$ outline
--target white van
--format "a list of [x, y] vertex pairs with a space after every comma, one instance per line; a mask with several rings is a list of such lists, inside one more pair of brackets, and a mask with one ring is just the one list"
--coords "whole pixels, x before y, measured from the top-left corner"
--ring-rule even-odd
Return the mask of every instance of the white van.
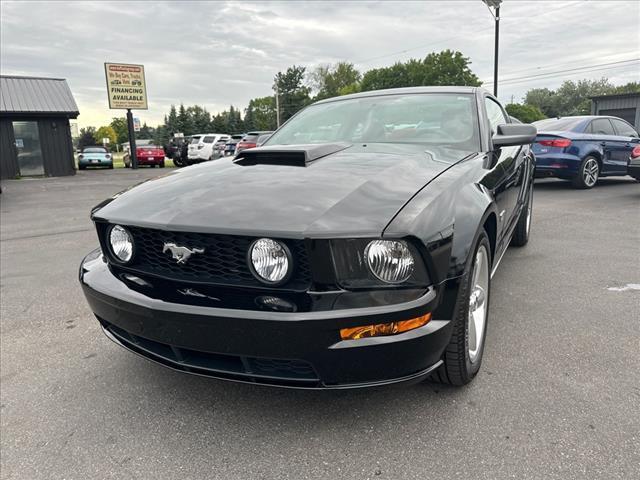
[[188, 148], [188, 159], [189, 163], [198, 163], [204, 161], [211, 160], [213, 157], [213, 146], [220, 140], [227, 140], [231, 137], [227, 134], [207, 133], [205, 134], [199, 134], [193, 135]]

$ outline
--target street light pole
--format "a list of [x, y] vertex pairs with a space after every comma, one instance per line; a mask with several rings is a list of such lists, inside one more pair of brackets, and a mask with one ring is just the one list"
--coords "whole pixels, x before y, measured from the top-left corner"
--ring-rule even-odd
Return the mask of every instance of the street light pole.
[[497, 99], [498, 91], [498, 65], [499, 43], [499, 34], [500, 12], [500, 8], [499, 3], [495, 10], [495, 34], [494, 57], [494, 83], [493, 94]]
[[[486, 4], [489, 9], [490, 13], [494, 16], [495, 22], [494, 49], [494, 78], [493, 93], [497, 98], [498, 88], [498, 64], [499, 42], [499, 33], [500, 11], [500, 5], [503, 0], [481, 0]], [[491, 10], [494, 8], [495, 12]]]

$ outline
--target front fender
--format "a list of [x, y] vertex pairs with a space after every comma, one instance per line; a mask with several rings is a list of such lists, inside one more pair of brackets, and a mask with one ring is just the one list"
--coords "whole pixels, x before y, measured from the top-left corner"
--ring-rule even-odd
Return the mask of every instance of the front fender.
[[434, 283], [438, 284], [448, 279], [461, 276], [467, 267], [469, 255], [479, 231], [491, 214], [497, 215], [497, 210], [491, 191], [482, 185], [482, 178], [491, 172], [482, 167], [482, 160], [477, 157], [453, 167], [426, 186], [401, 210], [385, 229], [384, 236], [400, 237], [405, 236], [413, 236], [422, 240], [429, 254], [430, 260], [430, 274]]

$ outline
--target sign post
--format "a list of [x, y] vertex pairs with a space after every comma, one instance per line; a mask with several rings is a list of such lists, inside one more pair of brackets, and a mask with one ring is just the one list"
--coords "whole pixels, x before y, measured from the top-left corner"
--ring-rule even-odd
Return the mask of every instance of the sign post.
[[135, 135], [134, 123], [132, 109], [148, 109], [146, 89], [146, 84], [143, 65], [127, 64], [105, 63], [105, 73], [108, 93], [109, 105], [110, 109], [127, 109], [127, 120], [131, 165], [134, 169], [138, 168], [138, 162], [136, 154]]

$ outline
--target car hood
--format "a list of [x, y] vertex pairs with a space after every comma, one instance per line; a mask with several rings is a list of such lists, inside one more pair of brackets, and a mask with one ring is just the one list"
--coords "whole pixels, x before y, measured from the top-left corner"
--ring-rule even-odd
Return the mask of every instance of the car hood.
[[379, 144], [346, 148], [301, 166], [274, 164], [243, 164], [228, 158], [185, 168], [143, 183], [118, 195], [93, 211], [94, 219], [117, 223], [172, 230], [289, 237], [289, 238], [379, 235], [394, 216], [416, 192], [449, 167], [464, 154], [446, 155], [446, 160], [415, 145], [405, 146]]

